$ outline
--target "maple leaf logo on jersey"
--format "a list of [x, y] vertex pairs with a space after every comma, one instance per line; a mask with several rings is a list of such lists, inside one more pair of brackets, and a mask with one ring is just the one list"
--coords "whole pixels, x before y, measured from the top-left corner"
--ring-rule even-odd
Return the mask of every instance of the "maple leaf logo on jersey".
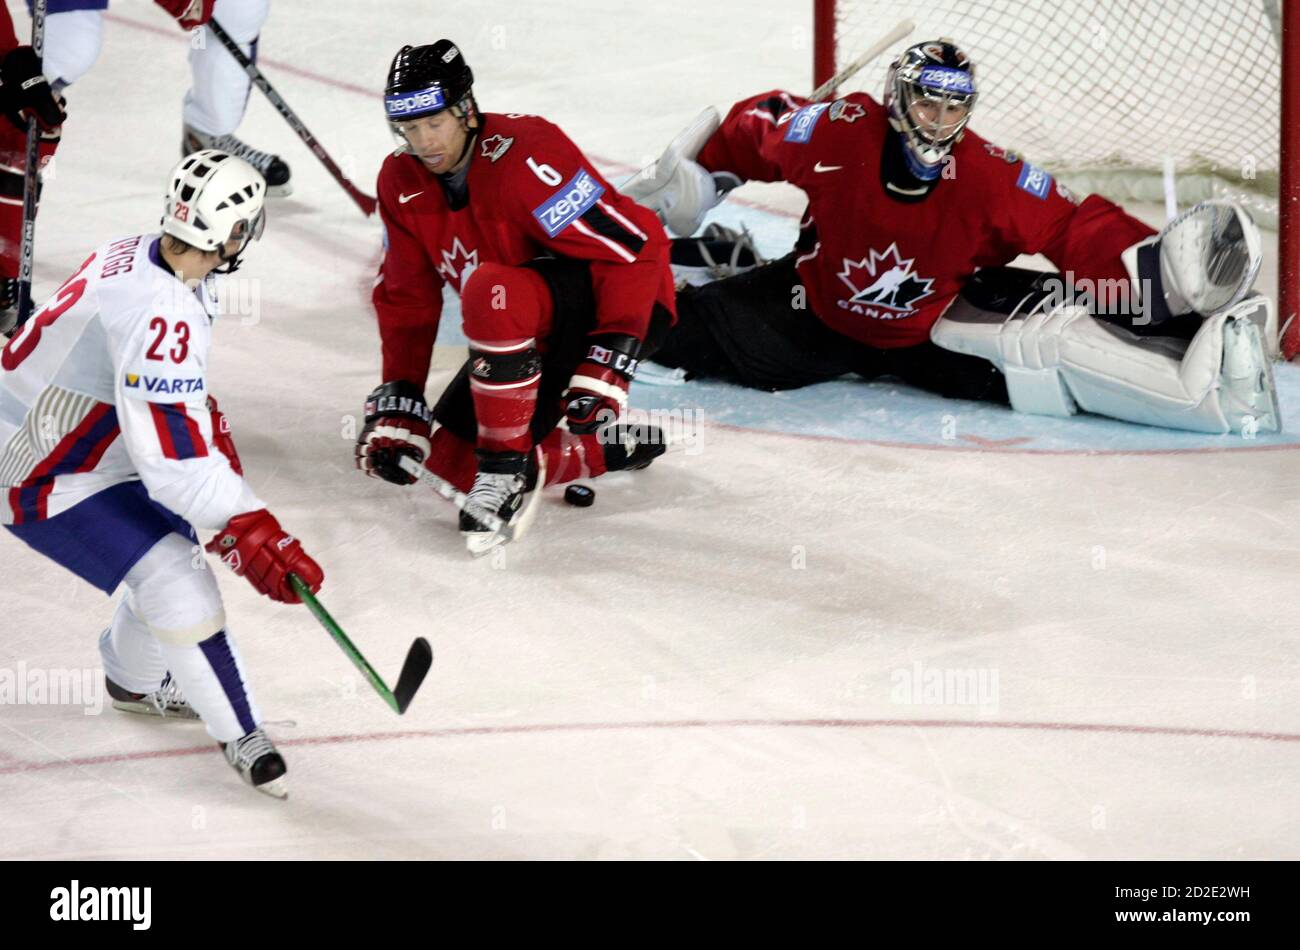
[[484, 140], [481, 146], [481, 154], [495, 163], [505, 154], [514, 142], [514, 137], [506, 137], [496, 134]]
[[861, 104], [843, 99], [833, 102], [828, 113], [831, 121], [844, 121], [851, 123], [866, 115], [866, 110]]
[[[858, 261], [844, 260], [844, 268], [838, 276], [854, 294], [847, 303], [863, 305], [865, 309], [851, 308], [880, 319], [897, 319], [914, 313], [914, 302], [930, 295], [934, 280], [920, 277], [913, 271], [914, 259], [902, 259], [895, 242], [883, 252], [871, 251], [867, 258]], [[891, 315], [872, 312], [870, 308], [881, 308], [895, 312]]]
[[437, 272], [449, 283], [459, 290], [472, 272], [478, 267], [478, 250], [468, 251], [460, 241], [459, 237], [455, 237], [451, 248], [441, 251], [442, 263], [437, 266]]

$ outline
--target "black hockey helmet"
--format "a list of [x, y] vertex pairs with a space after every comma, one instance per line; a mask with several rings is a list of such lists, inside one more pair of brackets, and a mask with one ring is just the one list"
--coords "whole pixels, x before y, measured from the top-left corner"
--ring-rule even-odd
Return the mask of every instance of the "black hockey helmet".
[[436, 114], [448, 110], [464, 121], [477, 113], [472, 91], [473, 73], [457, 46], [447, 38], [430, 45], [405, 46], [396, 54], [391, 64], [385, 91], [385, 106], [389, 124]]
[[[919, 179], [931, 181], [940, 175], [944, 161], [955, 144], [962, 138], [977, 97], [974, 66], [967, 55], [950, 39], [943, 38], [917, 44], [905, 50], [888, 71], [884, 99], [891, 125], [903, 138], [904, 152], [910, 170]], [[940, 119], [956, 116], [935, 126], [924, 124], [917, 115], [928, 107]]]

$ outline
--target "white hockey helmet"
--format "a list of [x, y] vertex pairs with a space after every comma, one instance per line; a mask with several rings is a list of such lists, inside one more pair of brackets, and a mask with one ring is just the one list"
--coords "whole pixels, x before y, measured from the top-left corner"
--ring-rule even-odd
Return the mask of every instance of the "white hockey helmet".
[[[185, 156], [173, 170], [165, 203], [162, 231], [200, 250], [221, 252], [223, 258], [237, 267], [237, 259], [250, 241], [260, 238], [265, 224], [266, 183], [264, 177], [247, 161], [220, 150], [204, 149]], [[236, 254], [227, 257], [223, 250], [225, 243], [233, 238], [242, 238]]]

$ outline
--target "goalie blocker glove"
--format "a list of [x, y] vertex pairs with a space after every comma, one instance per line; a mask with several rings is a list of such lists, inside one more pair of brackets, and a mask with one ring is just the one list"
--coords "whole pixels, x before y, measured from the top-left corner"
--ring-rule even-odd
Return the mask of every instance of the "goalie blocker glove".
[[404, 455], [422, 464], [430, 452], [431, 412], [420, 389], [410, 382], [402, 380], [385, 383], [375, 389], [367, 398], [365, 412], [365, 425], [358, 439], [356, 450], [356, 466], [368, 475], [401, 485], [412, 484], [416, 479], [401, 469], [399, 462]]
[[259, 593], [279, 602], [291, 604], [300, 603], [300, 598], [289, 582], [288, 574], [296, 574], [315, 594], [323, 582], [323, 571], [315, 561], [303, 551], [300, 542], [282, 529], [276, 518], [266, 508], [235, 516], [206, 546], [206, 550], [215, 554], [239, 576], [245, 577]]
[[640, 341], [633, 336], [617, 334], [597, 334], [591, 336], [588, 354], [576, 368], [564, 396], [569, 430], [577, 435], [589, 434], [616, 421], [626, 406], [628, 390], [637, 368]]

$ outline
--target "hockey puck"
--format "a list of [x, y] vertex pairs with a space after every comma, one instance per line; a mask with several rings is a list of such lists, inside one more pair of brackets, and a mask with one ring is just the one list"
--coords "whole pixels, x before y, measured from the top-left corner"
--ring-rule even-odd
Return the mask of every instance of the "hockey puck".
[[589, 507], [594, 503], [595, 495], [594, 490], [588, 486], [577, 484], [571, 484], [565, 488], [564, 499], [568, 504], [579, 507]]

